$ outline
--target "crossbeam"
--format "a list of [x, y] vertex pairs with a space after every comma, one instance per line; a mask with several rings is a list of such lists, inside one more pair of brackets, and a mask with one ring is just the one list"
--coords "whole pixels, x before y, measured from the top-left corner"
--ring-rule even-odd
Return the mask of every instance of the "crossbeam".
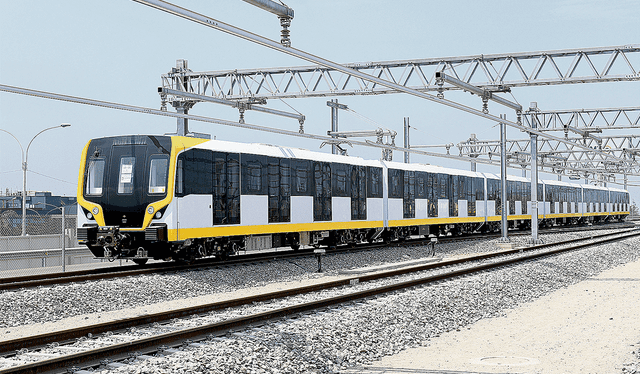
[[[346, 68], [395, 83], [404, 87], [423, 92], [461, 89], [452, 85], [439, 86], [436, 81], [436, 73], [441, 72], [479, 88], [495, 91], [513, 87], [640, 80], [640, 64], [632, 58], [640, 55], [640, 44], [516, 53], [479, 55], [405, 60], [351, 63], [341, 64]], [[312, 65], [275, 68], [194, 72], [183, 75], [170, 73], [162, 75], [162, 85], [167, 88], [180, 87], [194, 93], [232, 100], [251, 98], [292, 98], [382, 94], [398, 93], [403, 91], [327, 66]], [[608, 57], [604, 61], [599, 56]]]

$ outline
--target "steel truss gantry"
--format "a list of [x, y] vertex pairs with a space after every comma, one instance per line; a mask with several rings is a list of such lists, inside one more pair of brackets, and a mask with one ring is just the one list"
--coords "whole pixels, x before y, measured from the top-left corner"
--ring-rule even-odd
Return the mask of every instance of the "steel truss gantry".
[[[538, 121], [537, 131], [564, 131], [566, 134], [574, 129], [577, 129], [587, 133], [598, 132], [608, 129], [640, 129], [640, 107], [628, 107], [624, 108], [583, 109], [569, 110], [547, 111], [538, 111], [536, 114]], [[523, 124], [531, 127], [531, 113], [523, 113]]]
[[[508, 90], [512, 87], [618, 81], [640, 81], [640, 62], [634, 60], [640, 53], [640, 43], [621, 46], [500, 54], [390, 61], [351, 63], [342, 66], [419, 91], [442, 91], [460, 89], [450, 84], [438, 85], [435, 72], [442, 72], [479, 88], [496, 91]], [[315, 97], [398, 93], [400, 91], [324, 66], [313, 65], [290, 67], [203, 72], [181, 71], [174, 70], [162, 76], [162, 87], [215, 98], [231, 100]]]
[[[613, 174], [632, 175], [640, 176], [640, 165], [636, 160], [640, 155], [640, 135], [625, 135], [623, 136], [601, 136], [602, 142], [589, 138], [573, 138], [575, 143], [599, 150], [617, 157], [619, 161], [613, 161], [598, 154], [550, 139], [538, 139], [538, 166], [553, 173], [584, 177], [585, 179], [594, 178], [596, 174], [609, 175]], [[469, 162], [477, 162], [480, 157], [485, 157], [489, 159], [500, 158], [500, 141], [494, 140], [483, 141], [473, 137], [457, 145], [461, 156], [469, 157]], [[517, 167], [525, 169], [531, 164], [531, 142], [528, 138], [521, 140], [506, 140], [507, 161], [510, 167]]]

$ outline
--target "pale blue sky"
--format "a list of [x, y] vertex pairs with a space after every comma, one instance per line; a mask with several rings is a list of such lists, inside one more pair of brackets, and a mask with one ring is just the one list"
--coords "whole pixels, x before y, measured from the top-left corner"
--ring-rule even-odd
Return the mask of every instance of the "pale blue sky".
[[[0, 83], [27, 88], [159, 109], [158, 88], [161, 74], [168, 72], [178, 59], [187, 59], [193, 71], [309, 65], [303, 61], [127, 0], [95, 1], [0, 0]], [[400, 0], [392, 1], [369, 0], [287, 0], [295, 12], [290, 34], [294, 47], [340, 63], [596, 47], [640, 43], [640, 2], [635, 0], [451, 1]], [[25, 146], [40, 129], [68, 122], [73, 127], [48, 131], [35, 139], [29, 154], [29, 174], [28, 190], [48, 190], [57, 194], [74, 195], [81, 149], [90, 138], [126, 134], [159, 134], [175, 131], [175, 119], [105, 109], [0, 92], [0, 128], [12, 132]], [[401, 94], [370, 97], [340, 97], [340, 101], [359, 113], [399, 133], [398, 144], [402, 144], [402, 117], [409, 117], [417, 131], [412, 134], [412, 144], [460, 143], [474, 133], [483, 140], [500, 138], [494, 123], [435, 103]], [[521, 88], [513, 89], [514, 98], [526, 108], [532, 100], [545, 110], [640, 106], [640, 82], [625, 82]], [[278, 18], [240, 0], [174, 0], [175, 4], [273, 39], [280, 39]], [[225, 140], [269, 143], [317, 149], [320, 143], [191, 121], [190, 128]], [[20, 146], [9, 135], [0, 132], [0, 189], [21, 190]], [[305, 131], [323, 135], [330, 127], [330, 112], [325, 98], [309, 99], [287, 99], [287, 103], [306, 115]], [[247, 111], [246, 121], [252, 123], [297, 131], [298, 121]], [[192, 114], [235, 120], [239, 117], [235, 109], [202, 103], [190, 110]], [[372, 125], [348, 113], [340, 113], [340, 130], [372, 129]], [[434, 158], [412, 156], [412, 160], [469, 170], [469, 164]], [[446, 97], [480, 109], [480, 100], [464, 93], [450, 94]], [[379, 150], [349, 148], [350, 155], [379, 159]], [[269, 107], [291, 111], [279, 101], [269, 101]], [[640, 202], [640, 189], [631, 188], [632, 198]], [[497, 172], [495, 168], [479, 165], [478, 171]], [[509, 138], [524, 138], [524, 134], [511, 130]], [[520, 170], [510, 169], [511, 174], [520, 175]], [[395, 153], [395, 160], [402, 160], [402, 154]]]

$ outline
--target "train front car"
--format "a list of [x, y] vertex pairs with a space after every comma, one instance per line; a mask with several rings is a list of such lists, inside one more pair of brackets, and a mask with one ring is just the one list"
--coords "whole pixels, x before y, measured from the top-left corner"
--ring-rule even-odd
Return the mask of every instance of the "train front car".
[[[170, 246], [167, 241], [168, 221], [164, 219], [167, 207], [172, 200], [173, 178], [175, 167], [176, 141], [168, 136], [133, 135], [102, 138], [90, 140], [83, 151], [80, 168], [78, 188], [78, 242], [86, 245], [97, 258], [117, 259], [122, 258], [132, 259], [136, 263], [143, 264], [150, 258], [163, 258], [171, 256]], [[191, 144], [192, 139], [184, 139]]]

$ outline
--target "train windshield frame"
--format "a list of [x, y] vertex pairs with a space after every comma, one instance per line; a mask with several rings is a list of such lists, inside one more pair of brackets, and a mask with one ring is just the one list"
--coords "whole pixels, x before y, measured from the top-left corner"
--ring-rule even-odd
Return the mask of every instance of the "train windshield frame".
[[148, 194], [162, 194], [166, 193], [167, 189], [168, 176], [169, 166], [169, 157], [164, 155], [153, 155], [150, 157], [149, 170], [149, 177]]
[[90, 196], [100, 196], [103, 194], [104, 176], [105, 167], [106, 163], [104, 159], [91, 159], [87, 168], [87, 173], [85, 187], [85, 195]]

